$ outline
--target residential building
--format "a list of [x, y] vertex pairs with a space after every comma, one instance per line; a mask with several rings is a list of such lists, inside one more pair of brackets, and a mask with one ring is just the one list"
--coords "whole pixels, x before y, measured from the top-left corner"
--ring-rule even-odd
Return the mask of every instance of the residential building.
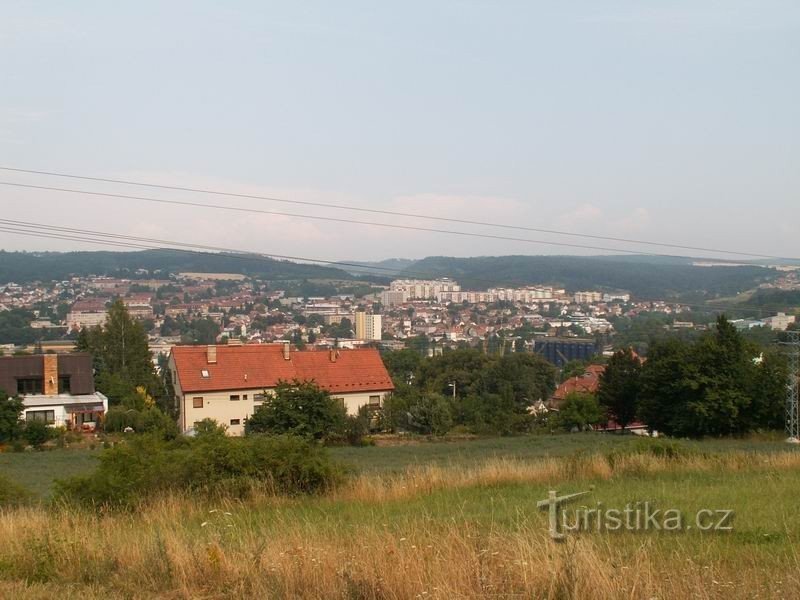
[[382, 320], [381, 315], [369, 314], [364, 311], [357, 311], [355, 314], [355, 337], [360, 340], [379, 341], [382, 339]]
[[40, 420], [52, 426], [64, 426], [69, 429], [84, 430], [94, 430], [104, 417], [108, 409], [108, 399], [94, 388], [92, 358], [88, 353], [50, 354], [23, 356], [0, 357], [0, 388], [10, 395], [20, 395], [24, 406], [22, 418], [26, 420]]
[[789, 325], [795, 323], [796, 319], [795, 315], [787, 315], [782, 312], [778, 312], [776, 316], [768, 317], [762, 320], [763, 323], [771, 329], [775, 331], [785, 331]]
[[393, 290], [385, 290], [380, 293], [380, 300], [381, 304], [387, 307], [392, 307], [404, 304], [409, 300], [409, 295], [407, 291], [403, 290]]
[[576, 292], [574, 295], [574, 301], [579, 304], [591, 304], [603, 301], [603, 293], [596, 291], [583, 291], [581, 292]]
[[74, 303], [66, 317], [66, 324], [69, 331], [85, 329], [105, 324], [108, 314], [106, 307], [106, 299], [92, 299], [88, 300], [81, 300]]
[[435, 280], [404, 279], [392, 281], [390, 285], [390, 291], [398, 291], [407, 293], [407, 299], [427, 299], [438, 298], [442, 293], [449, 292], [459, 292], [462, 288], [454, 281], [444, 278]]
[[548, 400], [547, 405], [548, 409], [560, 409], [567, 395], [573, 393], [585, 393], [596, 394], [599, 386], [600, 375], [605, 371], [605, 366], [593, 364], [587, 366], [583, 374], [579, 376], [571, 377], [560, 384]]
[[227, 426], [231, 435], [243, 435], [245, 422], [264, 401], [266, 397], [281, 381], [312, 381], [329, 392], [346, 407], [348, 414], [356, 414], [360, 407], [366, 405], [378, 408], [393, 390], [394, 386], [377, 349], [367, 348], [348, 350], [339, 349], [302, 351], [292, 350], [288, 343], [233, 346], [175, 346], [170, 354], [169, 365], [172, 373], [179, 412], [179, 426], [183, 432], [191, 430], [197, 422], [209, 418]]

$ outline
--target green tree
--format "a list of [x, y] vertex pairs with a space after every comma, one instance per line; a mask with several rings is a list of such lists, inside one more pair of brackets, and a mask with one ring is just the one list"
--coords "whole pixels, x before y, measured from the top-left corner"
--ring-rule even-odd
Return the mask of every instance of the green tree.
[[95, 382], [97, 389], [107, 395], [113, 404], [119, 404], [128, 396], [136, 393], [136, 387], [144, 387], [150, 395], [159, 395], [160, 389], [148, 344], [148, 337], [141, 324], [131, 318], [123, 302], [118, 298], [110, 307], [105, 325], [81, 331], [76, 342], [77, 350], [92, 353], [95, 369]]
[[448, 401], [443, 395], [432, 393], [421, 397], [409, 407], [409, 426], [413, 432], [424, 434], [443, 435], [449, 431], [453, 424], [450, 405]]
[[599, 380], [598, 397], [599, 403], [608, 410], [623, 431], [626, 426], [634, 420], [638, 412], [640, 388], [641, 362], [629, 348], [617, 352], [612, 356]]
[[269, 433], [267, 434], [291, 434], [321, 440], [341, 434], [344, 430], [346, 411], [343, 403], [332, 398], [328, 392], [320, 388], [313, 382], [296, 380], [292, 382], [279, 382], [272, 395], [266, 392], [264, 402], [245, 423], [246, 434]]
[[567, 362], [561, 369], [560, 379], [562, 382], [574, 377], [580, 377], [586, 372], [587, 362], [585, 361], [575, 359]]
[[577, 430], [582, 431], [591, 429], [592, 425], [599, 423], [604, 419], [604, 411], [593, 394], [574, 392], [567, 395], [558, 414], [557, 421], [560, 427], [567, 431]]
[[672, 435], [694, 437], [741, 434], [758, 429], [778, 426], [785, 396], [786, 368], [784, 358], [769, 352], [763, 355], [759, 348], [746, 340], [724, 317], [719, 317], [714, 333], [709, 333], [693, 343], [672, 339], [654, 344], [641, 373], [641, 416], [650, 428]]
[[21, 428], [20, 416], [23, 409], [23, 403], [21, 399], [17, 397], [9, 397], [5, 391], [0, 388], [0, 443], [8, 442], [17, 438], [20, 432]]

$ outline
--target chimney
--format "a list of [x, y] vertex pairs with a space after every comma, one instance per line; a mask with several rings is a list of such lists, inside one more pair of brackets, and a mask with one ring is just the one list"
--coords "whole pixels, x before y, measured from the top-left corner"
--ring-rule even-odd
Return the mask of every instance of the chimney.
[[43, 361], [44, 366], [43, 373], [43, 393], [46, 395], [53, 395], [58, 394], [58, 382], [59, 378], [58, 367], [58, 354], [43, 354]]
[[286, 360], [290, 360], [290, 342], [284, 340], [283, 345], [283, 358]]
[[334, 363], [335, 363], [338, 357], [338, 350], [334, 348], [330, 348], [330, 361]]
[[217, 364], [217, 350], [216, 345], [208, 345], [207, 350], [207, 364]]

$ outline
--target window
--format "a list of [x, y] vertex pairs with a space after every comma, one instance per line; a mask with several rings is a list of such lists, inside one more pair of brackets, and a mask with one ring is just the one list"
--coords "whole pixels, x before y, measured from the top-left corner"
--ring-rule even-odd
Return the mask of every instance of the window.
[[369, 398], [369, 405], [372, 406], [379, 406], [381, 402], [381, 398], [380, 395], [371, 395]]
[[67, 375], [63, 375], [59, 376], [58, 383], [58, 394], [71, 394], [71, 376]]
[[345, 401], [343, 397], [335, 397], [332, 399], [336, 401], [343, 407], [345, 407]]
[[204, 378], [210, 378], [210, 374], [208, 370], [206, 369], [202, 369], [201, 372], [201, 377]]
[[255, 404], [256, 403], [262, 403], [266, 400], [266, 395], [262, 393], [258, 393], [260, 394], [254, 394], [253, 399]]
[[240, 400], [240, 396], [238, 395], [230, 395], [229, 398], [232, 401], [238, 401]]
[[246, 394], [245, 393], [242, 397], [242, 399], [246, 401], [247, 399], [248, 401], [248, 395]]
[[240, 425], [241, 420], [239, 419], [231, 419], [230, 421], [230, 425], [232, 426], [236, 425]]
[[28, 411], [26, 414], [26, 421], [39, 421], [44, 422], [48, 424], [53, 424], [55, 421], [55, 414], [54, 410], [42, 410], [40, 411]]
[[194, 397], [193, 400], [193, 408], [203, 408], [204, 404], [204, 402], [203, 397]]
[[17, 380], [17, 393], [22, 394], [43, 394], [43, 378], [23, 378]]

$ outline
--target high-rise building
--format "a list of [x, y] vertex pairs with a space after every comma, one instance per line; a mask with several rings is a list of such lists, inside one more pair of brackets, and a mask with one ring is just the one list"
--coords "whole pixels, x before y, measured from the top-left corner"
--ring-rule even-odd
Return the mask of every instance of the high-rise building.
[[356, 339], [363, 340], [377, 341], [381, 340], [382, 334], [382, 320], [381, 315], [368, 314], [364, 311], [357, 311], [355, 314], [355, 335]]

